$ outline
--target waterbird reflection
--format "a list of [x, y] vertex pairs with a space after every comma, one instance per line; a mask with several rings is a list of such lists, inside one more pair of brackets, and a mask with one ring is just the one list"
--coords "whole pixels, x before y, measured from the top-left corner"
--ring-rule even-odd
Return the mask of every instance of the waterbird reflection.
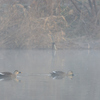
[[13, 73], [9, 72], [0, 72], [0, 81], [5, 81], [14, 80], [18, 82], [19, 82], [21, 81], [17, 79], [17, 74], [22, 73], [17, 70], [16, 69]]
[[57, 49], [55, 43], [56, 42], [53, 42], [52, 45], [52, 50], [53, 58], [56, 54]]
[[55, 44], [55, 42], [53, 42], [52, 45], [52, 50], [57, 50], [57, 48]]
[[66, 73], [62, 71], [52, 71], [54, 72], [50, 73], [50, 76], [54, 79], [62, 79], [67, 76], [68, 78], [72, 79], [74, 75], [72, 71], [70, 71], [67, 73]]

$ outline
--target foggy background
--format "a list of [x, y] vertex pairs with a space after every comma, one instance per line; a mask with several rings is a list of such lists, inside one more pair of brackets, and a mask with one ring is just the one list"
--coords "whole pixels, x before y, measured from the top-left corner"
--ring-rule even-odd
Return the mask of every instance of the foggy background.
[[0, 49], [51, 49], [52, 47], [52, 43], [55, 43], [57, 49], [88, 49], [92, 48], [95, 49], [99, 49], [100, 47], [99, 45], [100, 41], [100, 26], [99, 22], [100, 16], [100, 1], [98, 0], [0, 0]]

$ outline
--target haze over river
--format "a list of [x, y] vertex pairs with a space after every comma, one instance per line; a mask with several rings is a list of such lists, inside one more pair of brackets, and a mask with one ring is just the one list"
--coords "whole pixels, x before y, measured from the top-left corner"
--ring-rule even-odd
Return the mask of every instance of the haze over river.
[[[8, 71], [13, 73], [16, 69], [22, 72], [22, 74], [18, 74], [17, 79], [10, 80], [0, 79], [0, 99], [3, 100], [100, 100], [100, 51], [98, 50], [59, 50], [57, 51], [45, 50], [0, 50], [0, 72], [4, 72]], [[64, 71], [62, 72], [68, 73], [68, 71], [72, 71], [74, 75], [72, 78], [66, 76], [61, 79], [55, 79], [49, 76], [52, 71]]]

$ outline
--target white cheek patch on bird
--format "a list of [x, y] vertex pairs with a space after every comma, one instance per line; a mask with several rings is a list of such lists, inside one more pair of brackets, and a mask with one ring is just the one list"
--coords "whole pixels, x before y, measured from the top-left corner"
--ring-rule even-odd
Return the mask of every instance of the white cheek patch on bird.
[[0, 73], [0, 75], [5, 75], [2, 73]]
[[53, 73], [56, 73], [56, 71], [53, 71]]

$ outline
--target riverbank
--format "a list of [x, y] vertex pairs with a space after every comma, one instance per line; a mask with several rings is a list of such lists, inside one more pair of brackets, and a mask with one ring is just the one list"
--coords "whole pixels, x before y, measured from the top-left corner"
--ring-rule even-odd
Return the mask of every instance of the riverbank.
[[61, 5], [61, 7], [63, 7], [59, 13], [49, 14], [52, 12], [44, 11], [47, 9], [40, 9], [41, 7], [45, 5], [45, 4], [38, 6], [38, 9], [34, 8], [34, 6], [28, 7], [25, 6], [27, 5], [23, 5], [18, 3], [19, 4], [12, 4], [0, 5], [1, 9], [0, 14], [1, 17], [0, 22], [1, 25], [0, 30], [0, 49], [52, 49], [52, 46], [54, 42], [55, 44], [57, 49], [100, 49], [100, 45], [99, 47], [100, 41], [100, 26], [99, 21], [100, 17], [99, 10], [97, 16], [92, 17], [85, 11], [83, 15], [83, 13], [81, 14], [76, 10], [72, 4], [68, 5]]

